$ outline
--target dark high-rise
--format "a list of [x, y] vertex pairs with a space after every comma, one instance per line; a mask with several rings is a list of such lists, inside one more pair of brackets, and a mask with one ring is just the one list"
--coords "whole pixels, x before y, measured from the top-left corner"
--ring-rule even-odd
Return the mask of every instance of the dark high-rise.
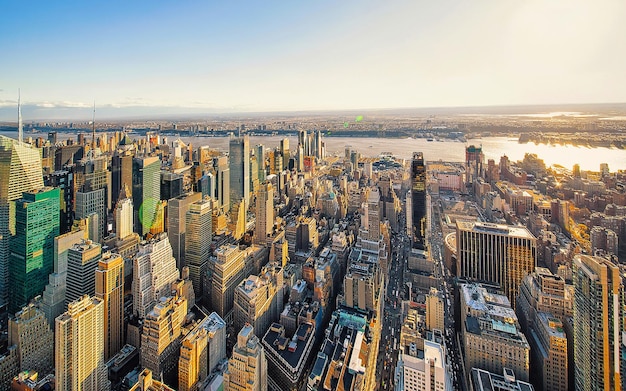
[[117, 149], [112, 158], [111, 173], [112, 171], [112, 184], [111, 188], [112, 192], [112, 203], [115, 205], [120, 198], [120, 194], [122, 193], [122, 189], [125, 189], [125, 197], [132, 197], [133, 183], [133, 151], [128, 150]]
[[413, 224], [412, 231], [412, 246], [415, 248], [424, 249], [425, 245], [426, 215], [426, 178], [424, 158], [422, 152], [414, 152], [411, 164], [411, 179], [412, 185], [411, 190], [412, 212], [411, 210]]

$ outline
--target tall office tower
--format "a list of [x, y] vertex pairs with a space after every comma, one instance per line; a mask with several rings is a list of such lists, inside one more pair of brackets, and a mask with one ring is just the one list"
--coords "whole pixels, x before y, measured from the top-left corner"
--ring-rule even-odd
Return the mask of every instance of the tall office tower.
[[46, 317], [51, 328], [54, 328], [54, 320], [65, 311], [66, 284], [68, 264], [68, 255], [69, 249], [80, 242], [85, 239], [85, 231], [81, 230], [77, 230], [58, 236], [54, 238], [54, 250], [55, 248], [53, 273], [50, 274], [48, 281], [42, 296], [41, 307]]
[[210, 296], [211, 300], [212, 308], [219, 316], [227, 321], [227, 323], [232, 322], [232, 314], [234, 299], [234, 291], [239, 284], [245, 277], [244, 273], [245, 265], [246, 252], [241, 250], [235, 245], [225, 245], [215, 250], [215, 257], [212, 261], [210, 267], [212, 272], [211, 277], [211, 292]]
[[479, 282], [488, 282], [499, 285], [501, 290], [507, 295], [514, 308], [522, 280], [526, 275], [531, 273], [535, 270], [536, 262], [536, 238], [524, 227], [478, 222], [457, 221], [456, 243], [457, 247], [457, 276]]
[[288, 163], [291, 157], [290, 155], [289, 142], [289, 138], [284, 138], [280, 140], [279, 145], [280, 152], [283, 159], [283, 165], [282, 170], [287, 170], [288, 168]]
[[115, 231], [118, 239], [122, 240], [128, 237], [133, 234], [133, 215], [134, 211], [132, 199], [128, 198], [118, 200], [114, 211], [115, 221]]
[[0, 136], [0, 175], [2, 179], [0, 183], [0, 306], [8, 305], [9, 279], [10, 237], [15, 233], [15, 201], [22, 197], [22, 193], [44, 188], [41, 159], [38, 149], [30, 145], [4, 136]]
[[92, 238], [96, 242], [101, 243], [104, 237], [106, 229], [106, 209], [105, 205], [106, 193], [105, 188], [101, 188], [90, 191], [84, 190], [80, 190], [75, 193], [75, 219], [79, 220], [87, 218], [93, 215], [97, 215], [97, 229]]
[[400, 353], [395, 374], [396, 390], [452, 391], [451, 379], [446, 367], [446, 357], [445, 348], [438, 343], [430, 340], [425, 339], [423, 349], [416, 356], [404, 353]]
[[[115, 203], [120, 199], [120, 195], [123, 189], [127, 189], [125, 197], [132, 197], [133, 181], [133, 162], [134, 152], [132, 149], [132, 141], [129, 140], [130, 144], [127, 149], [122, 148], [120, 142], [120, 147], [113, 153], [111, 164], [111, 172], [112, 182], [111, 186], [112, 196], [112, 202]], [[125, 142], [123, 138], [122, 142]]]
[[248, 136], [237, 138], [232, 137], [229, 142], [229, 153], [230, 175], [230, 201], [232, 205], [244, 199], [244, 207], [246, 210], [249, 204], [250, 188], [250, 149]]
[[231, 175], [228, 157], [224, 156], [214, 158], [213, 162], [213, 166], [216, 173], [216, 186], [214, 198], [216, 199], [220, 208], [225, 212], [230, 211], [230, 177]]
[[167, 225], [167, 234], [173, 250], [173, 255], [176, 260], [176, 264], [179, 269], [186, 265], [185, 259], [186, 225], [186, 216], [190, 205], [195, 202], [200, 201], [202, 197], [201, 193], [187, 193], [172, 199], [168, 202]]
[[120, 255], [107, 252], [102, 257], [95, 272], [95, 295], [103, 301], [105, 318], [104, 330], [105, 342], [105, 359], [108, 360], [120, 351], [123, 345], [124, 295], [124, 261]]
[[141, 338], [140, 366], [151, 370], [155, 377], [169, 385], [177, 385], [178, 365], [178, 359], [181, 343], [182, 325], [188, 311], [188, 304], [185, 298], [175, 296], [161, 297], [159, 303], [145, 316]]
[[257, 172], [258, 174], [259, 170], [258, 167], [259, 163], [256, 156], [254, 156], [254, 155], [250, 157], [250, 188], [252, 193], [256, 193], [258, 190], [260, 182], [259, 183]]
[[442, 296], [439, 291], [435, 288], [431, 288], [429, 293], [426, 297], [426, 328], [431, 331], [436, 329], [441, 331], [445, 331], [444, 318], [445, 320], [444, 311], [444, 301]]
[[411, 235], [413, 248], [421, 249], [425, 249], [425, 234], [427, 225], [426, 218], [426, 174], [424, 158], [422, 152], [414, 152], [411, 164], [411, 195], [412, 199], [411, 205], [412, 233]]
[[321, 130], [317, 130], [314, 134], [314, 148], [313, 155], [319, 159], [323, 159], [322, 140], [322, 135]]
[[100, 244], [87, 240], [73, 246], [68, 250], [68, 261], [66, 293], [65, 301], [66, 305], [81, 298], [83, 295], [92, 296], [95, 294], [95, 272], [102, 257], [102, 249]]
[[254, 153], [257, 159], [257, 167], [258, 171], [255, 173], [251, 173], [251, 175], [256, 175], [258, 179], [259, 183], [263, 183], [266, 178], [266, 167], [267, 163], [266, 161], [267, 157], [265, 152], [265, 148], [263, 144], [259, 144], [255, 146]]
[[344, 300], [343, 304], [347, 307], [367, 311], [379, 312], [381, 293], [380, 291], [384, 285], [379, 266], [375, 264], [363, 262], [353, 262], [349, 267], [343, 282]]
[[366, 236], [367, 240], [375, 241], [379, 241], [381, 237], [380, 224], [380, 194], [378, 188], [375, 187], [370, 189], [367, 200], [367, 234]]
[[237, 339], [237, 343], [229, 360], [227, 369], [224, 374], [224, 389], [228, 391], [267, 391], [267, 363], [264, 352], [264, 348], [255, 334], [252, 326], [248, 324], [244, 326], [238, 334]]
[[272, 184], [268, 182], [262, 184], [259, 190], [256, 202], [256, 212], [255, 233], [254, 237], [257, 244], [265, 245], [267, 241], [267, 237], [272, 234], [272, 230], [274, 223], [274, 208], [273, 204], [274, 196], [274, 192]]
[[135, 231], [144, 237], [150, 230], [155, 220], [157, 205], [160, 199], [160, 161], [158, 157], [145, 157], [137, 158], [133, 158], [133, 175], [132, 173], [133, 187], [132, 192], [135, 211], [135, 217], [134, 221]]
[[16, 345], [20, 371], [34, 371], [44, 376], [52, 372], [54, 368], [53, 361], [54, 357], [53, 334], [44, 313], [31, 303], [9, 319], [8, 346]]
[[33, 298], [43, 292], [49, 275], [53, 271], [54, 261], [54, 238], [59, 235], [60, 213], [59, 188], [42, 188], [41, 190], [23, 193], [23, 197], [15, 202], [15, 234], [12, 238], [10, 245], [9, 270], [10, 282], [10, 294], [9, 308], [10, 312], [17, 312]]
[[68, 310], [56, 319], [55, 330], [55, 364], [56, 390], [63, 391], [105, 391], [110, 389], [110, 383], [107, 377], [107, 371], [104, 353], [104, 326], [105, 320], [104, 305], [101, 299], [85, 295], [68, 305]]
[[575, 386], [576, 390], [621, 390], [620, 373], [620, 352], [623, 317], [623, 312], [621, 300], [623, 293], [622, 279], [619, 266], [604, 258], [585, 255], [575, 255], [573, 265], [574, 299], [574, 342]]
[[161, 234], [147, 242], [141, 243], [133, 265], [133, 281], [132, 286], [134, 314], [143, 319], [161, 297], [169, 296], [171, 288], [171, 284], [179, 278], [179, 271], [176, 267], [176, 262], [172, 254], [172, 250], [167, 235]]
[[236, 330], [246, 325], [251, 324], [258, 336], [262, 337], [273, 322], [277, 321], [282, 310], [283, 300], [283, 270], [279, 263], [274, 264], [268, 263], [261, 271], [260, 276], [251, 275], [239, 284], [235, 290], [234, 307], [234, 320], [233, 325]]
[[304, 151], [303, 147], [299, 145], [297, 150], [296, 165], [296, 169], [299, 173], [300, 172], [304, 171], [304, 157], [305, 159]]
[[196, 325], [184, 338], [181, 344], [180, 355], [178, 366], [178, 391], [196, 391], [207, 377], [220, 361], [226, 357], [226, 323], [214, 312], [213, 312]]
[[488, 293], [484, 287], [476, 284], [462, 284], [460, 288], [461, 328], [461, 341], [464, 350], [465, 368], [470, 369], [475, 367], [497, 373], [501, 373], [506, 368], [512, 370], [516, 378], [527, 382], [529, 378], [529, 368], [530, 346], [524, 334], [520, 331], [520, 327], [514, 311], [510, 306], [510, 302], [506, 296]]
[[302, 147], [303, 151], [303, 154], [307, 156], [309, 155], [308, 152], [308, 138], [307, 131], [305, 130], [300, 130], [298, 133], [298, 148]]
[[98, 189], [105, 188], [107, 195], [105, 205], [110, 210], [111, 203], [109, 187], [111, 183], [110, 172], [108, 169], [108, 158], [105, 156], [97, 156], [90, 151], [87, 155], [87, 157], [82, 159], [76, 164], [74, 185], [75, 185], [75, 190], [83, 189], [85, 191], [92, 191]]
[[196, 297], [201, 298], [204, 294], [202, 285], [202, 281], [207, 272], [209, 258], [211, 254], [212, 228], [212, 201], [209, 197], [195, 202], [189, 206], [186, 216], [185, 257], [186, 266], [189, 268], [189, 273], [193, 286]]

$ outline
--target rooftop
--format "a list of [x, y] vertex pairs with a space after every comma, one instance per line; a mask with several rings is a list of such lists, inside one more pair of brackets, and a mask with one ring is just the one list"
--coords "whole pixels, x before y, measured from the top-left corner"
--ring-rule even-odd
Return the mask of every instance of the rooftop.
[[531, 239], [535, 239], [531, 232], [526, 228], [522, 226], [514, 226], [510, 225], [481, 222], [475, 222], [457, 220], [457, 227], [462, 231], [471, 231], [479, 233], [498, 235], [502, 235], [521, 238]]

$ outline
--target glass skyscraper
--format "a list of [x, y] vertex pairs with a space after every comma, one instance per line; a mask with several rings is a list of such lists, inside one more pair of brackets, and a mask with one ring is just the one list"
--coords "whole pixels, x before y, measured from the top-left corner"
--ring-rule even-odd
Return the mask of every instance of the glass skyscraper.
[[9, 246], [10, 238], [15, 232], [15, 205], [14, 201], [22, 197], [23, 192], [36, 190], [44, 187], [40, 153], [35, 147], [4, 136], [0, 136], [0, 183], [0, 305], [8, 304], [9, 276], [8, 264], [9, 260]]
[[230, 176], [230, 202], [233, 204], [238, 203], [243, 197], [246, 210], [249, 204], [250, 186], [250, 151], [249, 138], [245, 136], [237, 138], [231, 138], [229, 144]]
[[160, 169], [161, 165], [158, 157], [144, 157], [140, 158], [134, 158], [133, 163], [133, 175], [132, 179], [133, 183], [132, 196], [135, 209], [135, 231], [143, 237], [149, 232], [151, 227], [155, 220], [156, 214], [157, 204], [160, 200]]
[[15, 215], [16, 227], [15, 236], [11, 238], [10, 248], [9, 269], [11, 294], [9, 303], [11, 312], [18, 311], [32, 299], [43, 292], [49, 275], [53, 271], [54, 257], [54, 238], [59, 235], [60, 227], [60, 192], [58, 188], [47, 187], [37, 191], [23, 193], [23, 197], [16, 201], [16, 211]]

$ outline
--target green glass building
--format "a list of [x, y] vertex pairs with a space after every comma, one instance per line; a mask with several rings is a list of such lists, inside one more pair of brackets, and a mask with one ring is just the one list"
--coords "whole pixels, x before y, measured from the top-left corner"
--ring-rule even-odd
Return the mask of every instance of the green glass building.
[[144, 236], [149, 232], [155, 220], [156, 214], [157, 204], [160, 200], [160, 173], [161, 163], [159, 157], [138, 157], [133, 159], [133, 187], [132, 191], [135, 219], [135, 230], [140, 236]]
[[22, 198], [15, 202], [15, 233], [10, 242], [9, 272], [10, 290], [9, 309], [12, 313], [19, 310], [36, 296], [42, 294], [47, 283], [49, 274], [53, 272], [54, 254], [54, 238], [60, 234], [60, 192], [58, 188], [45, 187], [38, 191], [24, 192]]

